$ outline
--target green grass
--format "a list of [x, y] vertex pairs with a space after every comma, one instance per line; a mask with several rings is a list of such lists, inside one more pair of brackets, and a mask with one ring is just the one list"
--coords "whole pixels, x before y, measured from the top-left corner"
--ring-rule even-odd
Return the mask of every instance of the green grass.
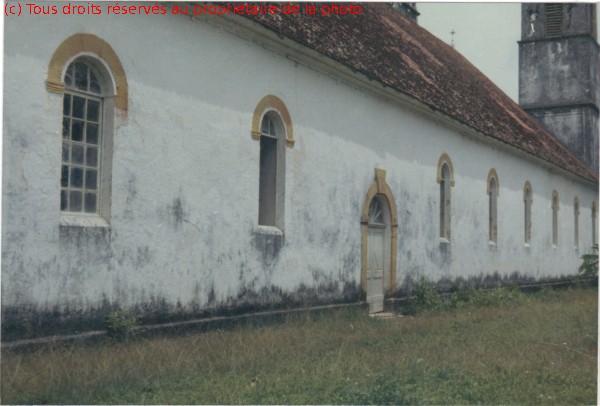
[[229, 331], [216, 331], [194, 335], [110, 342], [94, 347], [80, 345], [47, 347], [31, 352], [2, 352], [1, 403], [73, 403], [296, 404], [331, 403], [391, 404], [596, 404], [597, 338], [597, 290], [579, 289], [524, 296], [510, 302], [494, 300], [486, 305], [466, 305], [447, 310], [389, 321], [372, 319], [359, 312], [339, 311], [326, 314], [295, 317], [282, 324], [263, 327], [241, 326]]

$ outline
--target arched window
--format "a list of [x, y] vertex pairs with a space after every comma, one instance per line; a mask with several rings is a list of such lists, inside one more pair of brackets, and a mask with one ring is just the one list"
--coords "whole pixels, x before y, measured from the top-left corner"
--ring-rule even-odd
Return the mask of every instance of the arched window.
[[447, 240], [449, 242], [451, 239], [451, 187], [454, 186], [454, 180], [452, 162], [447, 154], [442, 154], [438, 161], [437, 181], [440, 185], [440, 238]]
[[294, 143], [291, 119], [286, 107], [280, 99], [272, 95], [264, 96], [255, 108], [252, 123], [252, 138], [260, 141], [259, 184], [259, 216], [258, 221], [259, 225], [276, 227], [283, 231], [284, 222], [285, 190], [285, 170], [286, 146], [293, 147]]
[[100, 181], [102, 173], [103, 117], [103, 99], [104, 93], [102, 76], [93, 65], [89, 63], [82, 57], [69, 64], [64, 77], [65, 89], [63, 99], [61, 187], [60, 207], [63, 212], [95, 214], [99, 214], [99, 196], [102, 185]]
[[555, 189], [552, 194], [552, 242], [554, 246], [558, 246], [558, 218], [559, 202], [558, 192]]
[[[110, 45], [95, 35], [79, 33], [66, 38], [55, 51], [49, 63], [46, 84], [48, 92], [62, 94], [62, 149], [60, 182], [61, 186], [60, 197], [61, 221], [65, 220], [65, 224], [104, 225], [110, 216], [110, 203], [113, 131], [116, 109], [125, 114], [128, 103], [128, 88], [126, 76], [118, 57]], [[85, 218], [85, 223], [78, 222]]]
[[524, 187], [524, 240], [525, 244], [529, 244], [531, 240], [531, 235], [532, 219], [531, 215], [532, 197], [532, 189], [528, 180]]
[[260, 157], [259, 198], [259, 225], [273, 226], [283, 230], [284, 191], [285, 185], [285, 129], [282, 121], [278, 114], [274, 111], [269, 111], [263, 117], [261, 124]]
[[497, 211], [497, 200], [499, 193], [499, 186], [498, 177], [495, 169], [492, 169], [488, 175], [488, 188], [487, 192], [489, 196], [489, 241], [492, 243], [497, 243], [498, 228]]
[[598, 243], [597, 236], [596, 224], [597, 212], [596, 203], [594, 200], [592, 203], [591, 215], [592, 219], [592, 244], [595, 245]]
[[369, 207], [368, 217], [368, 221], [370, 225], [384, 225], [383, 210], [383, 205], [380, 196], [374, 196]]
[[576, 198], [575, 196], [573, 205], [574, 209], [574, 246], [577, 250], [579, 247], [579, 200], [577, 196]]

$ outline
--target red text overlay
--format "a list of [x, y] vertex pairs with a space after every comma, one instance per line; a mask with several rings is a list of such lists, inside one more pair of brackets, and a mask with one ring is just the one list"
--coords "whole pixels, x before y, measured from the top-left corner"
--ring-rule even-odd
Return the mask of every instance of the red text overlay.
[[169, 14], [174, 15], [181, 14], [195, 17], [207, 15], [221, 16], [226, 15], [271, 15], [275, 14], [294, 15], [302, 14], [323, 16], [334, 15], [357, 15], [363, 12], [361, 5], [349, 3], [298, 3], [294, 2], [273, 4], [261, 3], [197, 4], [182, 4], [168, 5], [156, 3], [118, 3], [100, 2], [96, 3], [88, 2], [59, 2], [55, 4], [15, 2], [6, 2], [4, 9], [5, 16], [36, 15], [165, 15]]

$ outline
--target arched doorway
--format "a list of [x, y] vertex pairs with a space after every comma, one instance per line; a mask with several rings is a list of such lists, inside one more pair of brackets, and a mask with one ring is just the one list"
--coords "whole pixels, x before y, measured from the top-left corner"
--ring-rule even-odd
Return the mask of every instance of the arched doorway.
[[363, 295], [369, 304], [369, 313], [375, 313], [383, 311], [384, 300], [385, 294], [394, 291], [396, 280], [396, 250], [397, 232], [396, 209], [393, 196], [389, 187], [385, 181], [385, 171], [377, 168], [375, 179], [368, 191], [363, 208], [361, 220], [362, 244], [362, 275], [361, 279]]

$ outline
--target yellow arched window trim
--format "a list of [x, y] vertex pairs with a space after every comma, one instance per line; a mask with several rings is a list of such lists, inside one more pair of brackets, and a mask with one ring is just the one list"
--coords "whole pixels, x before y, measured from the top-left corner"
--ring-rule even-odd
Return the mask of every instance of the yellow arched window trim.
[[82, 33], [77, 33], [64, 40], [54, 52], [49, 63], [46, 84], [46, 89], [50, 92], [63, 94], [65, 87], [63, 79], [63, 72], [69, 62], [77, 56], [83, 54], [92, 54], [107, 64], [107, 68], [112, 73], [116, 88], [115, 101], [115, 107], [126, 111], [128, 107], [128, 86], [126, 76], [122, 65], [118, 57], [112, 47], [106, 42], [100, 38], [92, 34]]
[[437, 174], [436, 179], [437, 183], [441, 183], [442, 179], [442, 168], [444, 164], [445, 163], [446, 163], [449, 169], [450, 175], [450, 185], [453, 186], [455, 185], [455, 180], [454, 171], [451, 159], [450, 158], [447, 153], [443, 153], [438, 160], [437, 170]]
[[260, 140], [261, 136], [260, 126], [264, 115], [270, 111], [276, 111], [282, 119], [285, 126], [286, 138], [286, 145], [290, 148], [294, 146], [293, 128], [290, 115], [283, 101], [274, 95], [267, 95], [262, 98], [256, 106], [253, 114], [252, 123], [251, 135], [253, 139]]
[[499, 197], [499, 192], [500, 188], [499, 179], [497, 172], [494, 167], [489, 171], [487, 179], [487, 184], [486, 188], [487, 194], [491, 194], [490, 186], [490, 182], [492, 178], [494, 178], [496, 182], [496, 193]]

